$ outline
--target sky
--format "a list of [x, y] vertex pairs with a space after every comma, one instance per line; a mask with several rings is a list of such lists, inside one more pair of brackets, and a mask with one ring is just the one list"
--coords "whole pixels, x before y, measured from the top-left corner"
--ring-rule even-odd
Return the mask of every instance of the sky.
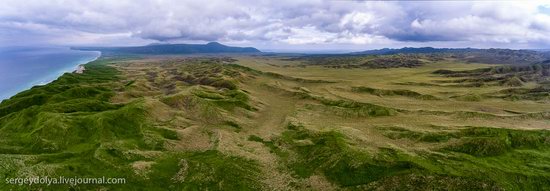
[[276, 0], [271, 1], [253, 0], [82, 0], [0, 0], [0, 46], [127, 46], [144, 45], [152, 43], [202, 43], [214, 41], [229, 45], [240, 46], [252, 46], [264, 51], [341, 51], [426, 46], [455, 48], [460, 47], [529, 49], [550, 49], [550, 1], [403, 1], [296, 0]]

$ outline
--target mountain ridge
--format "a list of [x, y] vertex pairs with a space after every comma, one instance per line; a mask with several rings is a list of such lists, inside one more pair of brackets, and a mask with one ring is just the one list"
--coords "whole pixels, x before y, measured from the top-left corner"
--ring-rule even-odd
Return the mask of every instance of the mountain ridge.
[[94, 51], [101, 51], [102, 53], [113, 54], [179, 54], [184, 54], [207, 53], [260, 53], [261, 51], [253, 47], [239, 47], [227, 46], [217, 42], [210, 42], [206, 44], [151, 44], [143, 46], [116, 47], [70, 47], [75, 50]]
[[424, 55], [449, 57], [468, 62], [472, 62], [494, 64], [530, 64], [541, 63], [550, 60], [550, 52], [532, 50], [522, 49], [515, 50], [511, 49], [491, 48], [487, 49], [469, 48], [445, 48], [423, 47], [416, 48], [412, 47], [406, 47], [398, 49], [393, 49], [387, 48], [354, 52], [350, 53], [349, 55], [365, 56], [378, 55], [414, 54], [424, 54]]

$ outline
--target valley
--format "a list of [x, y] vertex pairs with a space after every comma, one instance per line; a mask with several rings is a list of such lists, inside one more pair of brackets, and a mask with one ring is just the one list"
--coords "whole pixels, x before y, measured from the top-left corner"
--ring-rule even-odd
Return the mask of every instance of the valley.
[[[50, 189], [99, 190], [205, 190], [435, 190], [550, 190], [550, 79], [548, 62], [516, 66], [470, 62], [451, 57], [387, 55], [371, 57], [317, 58], [313, 59], [280, 55], [257, 55], [229, 54], [224, 55], [194, 55], [186, 56], [158, 55], [124, 56], [108, 55], [86, 65], [83, 73], [67, 73], [54, 82], [22, 92], [0, 104], [0, 178], [23, 176], [100, 176], [125, 177], [130, 184], [116, 185], [51, 185]], [[15, 185], [1, 185], [0, 189], [27, 190], [41, 187], [22, 187]]]

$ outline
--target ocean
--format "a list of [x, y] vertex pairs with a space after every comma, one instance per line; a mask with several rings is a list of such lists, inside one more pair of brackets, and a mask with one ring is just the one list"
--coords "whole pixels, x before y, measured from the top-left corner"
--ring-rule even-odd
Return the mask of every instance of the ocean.
[[31, 88], [36, 85], [44, 85], [56, 79], [66, 72], [71, 72], [77, 69], [78, 65], [87, 63], [96, 59], [100, 56], [100, 53], [95, 51], [84, 51], [72, 50], [67, 47], [5, 47], [0, 49], [0, 101], [8, 98], [20, 92]]

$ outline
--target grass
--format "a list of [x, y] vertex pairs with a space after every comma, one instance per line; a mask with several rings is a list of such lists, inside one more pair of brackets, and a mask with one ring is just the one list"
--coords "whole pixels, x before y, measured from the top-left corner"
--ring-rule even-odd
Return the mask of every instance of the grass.
[[446, 132], [422, 132], [412, 131], [407, 129], [396, 127], [384, 128], [380, 128], [386, 131], [382, 134], [385, 134], [383, 135], [392, 139], [402, 139], [404, 138], [409, 139], [420, 142], [434, 142], [434, 143], [447, 141], [453, 138], [457, 138], [459, 136], [457, 135], [452, 133]]
[[290, 156], [281, 157], [282, 162], [286, 165], [295, 177], [302, 178], [307, 178], [317, 174], [322, 174], [330, 181], [342, 187], [361, 189], [380, 187], [384, 188], [403, 189], [404, 183], [413, 190], [425, 188], [441, 188], [458, 189], [469, 188], [473, 190], [500, 190], [501, 188], [494, 180], [449, 174], [424, 165], [429, 162], [424, 158], [411, 156], [390, 148], [384, 148], [377, 153], [371, 153], [351, 144], [348, 138], [342, 134], [334, 131], [324, 132], [313, 132], [299, 125], [289, 124], [286, 131], [280, 137], [270, 141], [266, 141], [256, 136], [250, 136], [249, 140], [263, 143], [272, 150], [276, 151], [287, 150], [291, 151]]
[[451, 97], [457, 100], [464, 101], [474, 102], [478, 102], [482, 100], [483, 98], [482, 96], [475, 94], [467, 94], [463, 95], [455, 96]]
[[437, 100], [438, 98], [434, 96], [430, 95], [425, 95], [409, 90], [390, 90], [378, 89], [367, 87], [352, 87], [352, 91], [355, 92], [364, 93], [368, 93], [373, 95], [382, 96], [402, 96], [409, 97], [417, 99], [426, 100]]
[[457, 144], [449, 147], [448, 149], [453, 151], [465, 153], [477, 156], [494, 156], [503, 154], [513, 149], [543, 149], [550, 146], [550, 131], [543, 130], [535, 131], [527, 131], [503, 129], [485, 128], [480, 127], [476, 128], [471, 128], [464, 130], [460, 133], [461, 141]]
[[[368, 190], [550, 190], [550, 139], [548, 117], [547, 81], [541, 70], [545, 68], [518, 69], [475, 63], [462, 63], [451, 58], [435, 60], [424, 57], [413, 57], [422, 63], [409, 68], [407, 63], [399, 61], [396, 67], [363, 67], [346, 67], [349, 62], [359, 64], [377, 61], [370, 57], [329, 59], [325, 65], [315, 65], [279, 56], [251, 56], [233, 55], [235, 59], [198, 57], [102, 58], [87, 65], [84, 74], [65, 74], [54, 82], [22, 92], [0, 104], [0, 178], [35, 176], [124, 177], [128, 183], [121, 185], [59, 185], [45, 188], [41, 185], [26, 187], [1, 184], [0, 190], [70, 190], [317, 190], [321, 189]], [[512, 83], [515, 78], [505, 77], [512, 72], [522, 83]], [[502, 83], [504, 79], [513, 80], [508, 84]]]
[[[371, 159], [367, 154], [352, 149], [348, 144], [344, 136], [336, 132], [330, 132], [316, 133], [301, 129], [296, 130], [289, 130], [282, 135], [281, 141], [297, 153], [297, 159], [293, 161], [289, 161], [289, 166], [294, 172], [296, 176], [303, 178], [311, 176], [318, 171], [324, 174], [330, 180], [343, 186], [349, 186], [365, 184], [389, 175], [413, 168], [409, 164], [397, 162], [394, 164], [379, 164]], [[309, 144], [299, 144], [300, 141], [309, 141]]]
[[348, 115], [361, 117], [368, 116], [374, 116], [372, 117], [381, 116], [389, 116], [394, 115], [396, 111], [393, 109], [368, 103], [362, 103], [353, 101], [341, 100], [337, 100], [321, 99], [321, 103], [326, 106], [333, 107], [331, 108], [336, 108], [335, 112], [341, 112], [340, 115], [350, 116]]
[[[177, 164], [170, 163], [181, 157], [188, 157], [190, 173], [187, 177], [188, 182], [177, 184], [177, 188], [192, 190], [198, 188], [255, 190], [261, 186], [255, 179], [259, 169], [252, 162], [236, 157], [226, 156], [216, 151], [196, 152], [167, 153], [159, 158], [154, 160], [150, 170], [155, 184], [146, 184], [147, 179], [137, 176], [130, 167], [133, 162], [152, 159], [139, 153], [151, 151], [165, 151], [165, 144], [170, 141], [179, 141], [178, 132], [171, 128], [153, 127], [154, 122], [142, 99], [123, 104], [110, 104], [110, 100], [116, 93], [116, 88], [129, 85], [118, 82], [122, 77], [119, 72], [101, 61], [97, 61], [86, 65], [87, 69], [84, 74], [65, 74], [57, 80], [47, 85], [33, 88], [17, 95], [0, 105], [3, 114], [0, 120], [0, 130], [2, 139], [1, 152], [8, 161], [11, 156], [28, 155], [26, 164], [30, 167], [16, 166], [2, 169], [2, 177], [26, 176], [24, 172], [29, 170], [36, 175], [49, 176], [122, 177], [132, 184], [118, 185], [80, 185], [76, 186], [66, 185], [57, 185], [51, 189], [96, 189], [102, 187], [110, 187], [123, 190], [139, 188], [148, 188], [154, 190], [160, 190], [173, 188], [174, 179], [161, 179], [167, 175], [166, 168], [173, 169]], [[236, 90], [225, 90], [218, 94], [209, 90], [210, 93], [223, 97], [218, 100], [213, 99], [212, 107], [229, 108], [236, 106], [247, 106], [248, 97], [243, 93]], [[27, 189], [16, 185], [2, 185], [3, 189]], [[196, 99], [209, 99], [213, 97], [203, 98], [195, 95]], [[37, 185], [31, 188], [37, 189], [42, 187]], [[140, 151], [135, 154], [128, 151]], [[210, 116], [210, 111], [203, 111]], [[171, 176], [181, 176], [176, 173]]]
[[172, 155], [157, 160], [153, 166], [150, 176], [152, 182], [162, 182], [171, 183], [165, 188], [176, 190], [200, 190], [204, 189], [211, 190], [257, 190], [263, 187], [258, 176], [260, 174], [258, 165], [254, 161], [250, 161], [237, 157], [233, 157], [225, 156], [217, 151], [206, 151], [198, 153], [184, 153]]

